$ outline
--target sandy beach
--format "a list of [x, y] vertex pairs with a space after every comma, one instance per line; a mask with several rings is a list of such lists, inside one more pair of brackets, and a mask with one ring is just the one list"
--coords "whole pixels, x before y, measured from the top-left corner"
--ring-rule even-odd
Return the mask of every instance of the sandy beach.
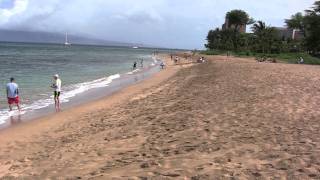
[[320, 179], [320, 125], [318, 121], [320, 116], [320, 89], [320, 66], [284, 64], [258, 63], [253, 59], [248, 59], [219, 56], [207, 56], [208, 63], [196, 65], [173, 65], [167, 55], [168, 67], [147, 80], [131, 86], [96, 102], [88, 103], [54, 115], [18, 125], [0, 132], [0, 177], [6, 179], [183, 179]]

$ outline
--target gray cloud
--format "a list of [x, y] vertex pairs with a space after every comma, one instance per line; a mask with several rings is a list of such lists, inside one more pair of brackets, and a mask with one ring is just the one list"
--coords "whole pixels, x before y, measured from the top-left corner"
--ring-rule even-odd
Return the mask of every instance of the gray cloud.
[[7, 21], [0, 21], [0, 28], [13, 29], [25, 29], [33, 31], [58, 32], [62, 33], [67, 32], [74, 34], [116, 41], [133, 42], [169, 47], [188, 48], [202, 48], [207, 32], [211, 28], [218, 27], [223, 23], [225, 13], [232, 9], [243, 9], [256, 19], [265, 21], [269, 24], [280, 26], [283, 25], [283, 19], [298, 11], [302, 11], [310, 6], [315, 0], [270, 0], [266, 1], [248, 0], [158, 0], [151, 1], [147, 0], [74, 0], [70, 1], [60, 0], [16, 0], [23, 4], [23, 2], [27, 4], [26, 8], [22, 7], [9, 16], [4, 17], [3, 10], [0, 10], [0, 19], [7, 19]]

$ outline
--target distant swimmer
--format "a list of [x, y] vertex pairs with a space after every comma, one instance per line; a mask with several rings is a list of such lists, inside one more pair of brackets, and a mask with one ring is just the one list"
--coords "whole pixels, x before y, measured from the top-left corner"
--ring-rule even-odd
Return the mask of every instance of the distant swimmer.
[[133, 65], [133, 70], [136, 70], [137, 68], [137, 62], [134, 62]]
[[10, 78], [10, 83], [7, 84], [6, 89], [8, 102], [10, 111], [14, 110], [12, 109], [12, 105], [15, 104], [20, 112], [21, 109], [19, 103], [20, 103], [19, 100], [19, 91], [18, 84], [15, 83], [15, 79], [13, 78], [14, 77]]
[[51, 87], [54, 89], [54, 94], [55, 108], [57, 112], [61, 110], [60, 107], [60, 100], [61, 88], [61, 84], [62, 84], [58, 74], [57, 74], [53, 76], [54, 82]]

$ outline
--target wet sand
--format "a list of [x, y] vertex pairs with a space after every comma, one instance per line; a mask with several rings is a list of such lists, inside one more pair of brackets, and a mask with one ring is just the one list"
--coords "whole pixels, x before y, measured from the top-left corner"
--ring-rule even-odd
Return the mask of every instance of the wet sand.
[[209, 63], [192, 66], [172, 66], [141, 83], [132, 86], [96, 103], [91, 103], [36, 121], [16, 126], [0, 133], [0, 175], [7, 178], [16, 177], [27, 179], [134, 179], [297, 179], [320, 179], [320, 125], [319, 121], [320, 91], [320, 66], [258, 63], [253, 60], [219, 56], [208, 57]]

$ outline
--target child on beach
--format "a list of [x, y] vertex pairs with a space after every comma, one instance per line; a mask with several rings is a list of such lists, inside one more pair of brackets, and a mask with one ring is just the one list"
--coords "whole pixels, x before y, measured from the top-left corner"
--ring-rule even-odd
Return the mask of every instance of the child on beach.
[[54, 90], [54, 94], [55, 108], [57, 112], [60, 111], [60, 101], [61, 85], [61, 81], [58, 74], [57, 74], [52, 78], [54, 78], [54, 82], [52, 86], [51, 86]]
[[161, 69], [164, 69], [165, 65], [164, 61], [163, 63], [162, 61], [160, 64]]
[[10, 111], [14, 110], [12, 108], [13, 103], [14, 105], [15, 103], [17, 107], [20, 112], [19, 97], [19, 91], [18, 84], [15, 83], [15, 79], [13, 77], [11, 78], [10, 79], [10, 83], [7, 84], [6, 89], [7, 97]]

